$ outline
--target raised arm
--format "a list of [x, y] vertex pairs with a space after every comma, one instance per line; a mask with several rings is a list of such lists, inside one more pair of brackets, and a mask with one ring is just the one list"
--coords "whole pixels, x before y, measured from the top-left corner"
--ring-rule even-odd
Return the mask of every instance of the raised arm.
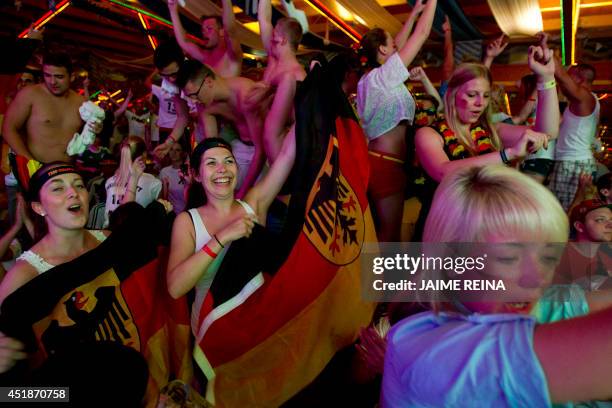
[[404, 64], [407, 66], [413, 61], [427, 39], [430, 33], [437, 3], [437, 0], [428, 0], [412, 34], [403, 46], [399, 49], [398, 53]]
[[296, 90], [296, 82], [294, 76], [289, 73], [285, 73], [281, 77], [270, 109], [266, 116], [263, 131], [263, 140], [265, 153], [269, 163], [273, 163], [280, 151], [282, 146], [283, 136], [288, 121], [293, 109], [293, 102]]
[[410, 15], [402, 27], [402, 28], [397, 34], [395, 38], [395, 43], [398, 49], [402, 48], [405, 44], [409, 37], [415, 22], [424, 9], [424, 5], [422, 0], [416, 0], [415, 4]]
[[534, 130], [545, 133], [552, 139], [557, 138], [559, 131], [560, 114], [559, 110], [558, 97], [554, 79], [555, 63], [552, 50], [538, 46], [529, 48], [529, 65], [532, 70], [537, 76], [537, 100], [536, 121], [534, 126]]
[[410, 69], [410, 79], [416, 81], [420, 81], [425, 89], [426, 93], [434, 98], [438, 101], [438, 112], [444, 111], [444, 107], [443, 102], [436, 88], [434, 87], [423, 68], [419, 66]]
[[258, 113], [253, 112], [245, 116], [251, 139], [254, 145], [255, 150], [247, 172], [240, 189], [236, 192], [236, 198], [243, 198], [249, 190], [255, 183], [261, 172], [265, 163], [265, 152], [262, 138], [263, 124], [261, 119]]
[[295, 160], [296, 149], [295, 130], [294, 124], [284, 139], [281, 151], [279, 155], [264, 178], [247, 193], [245, 200], [252, 205], [259, 219], [265, 219], [269, 207], [280, 191], [291, 171]]
[[177, 0], [168, 0], [168, 6], [173, 26], [173, 29], [177, 42], [186, 54], [195, 59], [203, 63], [204, 55], [202, 51], [199, 46], [193, 43], [188, 41], [181, 22], [178, 10]]
[[231, 0], [222, 0], [223, 15], [222, 13], [224, 33], [224, 37], [226, 44], [227, 51], [232, 60], [241, 62], [243, 57], [243, 53], [240, 42], [237, 41], [236, 20]]
[[114, 117], [117, 121], [125, 112], [131, 100], [133, 95], [131, 89], [129, 89], [126, 97], [122, 104], [119, 107], [114, 113]]
[[[559, 84], [565, 96], [569, 99], [570, 105], [573, 108], [571, 112], [584, 116], [586, 116], [593, 112], [596, 104], [595, 99], [589, 90], [577, 84], [570, 76], [563, 66], [560, 60], [555, 57], [555, 77]], [[577, 104], [578, 109], [575, 108]]]
[[[529, 50], [529, 66], [538, 77], [538, 98], [536, 116], [536, 122], [533, 127], [533, 130], [547, 135], [547, 139], [550, 140], [557, 138], [559, 131], [559, 127], [560, 115], [558, 107], [558, 99], [553, 75], [554, 69], [554, 61], [552, 58], [552, 50], [547, 49], [543, 50], [540, 46], [532, 46]], [[497, 123], [496, 127], [504, 146], [514, 146], [522, 136], [525, 131], [529, 127], [513, 125], [502, 123]]]
[[454, 70], [454, 46], [452, 36], [452, 27], [448, 16], [446, 14], [445, 21], [442, 26], [444, 33], [444, 59], [442, 68], [443, 74], [443, 80], [448, 80], [451, 76]]
[[26, 87], [17, 93], [15, 98], [10, 105], [5, 115], [2, 134], [4, 138], [14, 152], [29, 159], [34, 159], [25, 142], [25, 136], [20, 133], [24, 127], [31, 113], [34, 95], [30, 87]]
[[272, 11], [271, 0], [260, 0], [258, 4], [258, 18], [260, 33], [261, 38], [265, 49], [269, 57], [271, 54], [271, 45], [273, 29], [272, 22]]
[[489, 68], [490, 68], [494, 59], [502, 53], [509, 43], [507, 42], [504, 43], [504, 33], [498, 38], [493, 41], [494, 42], [489, 43], [486, 49], [485, 57], [482, 63]]

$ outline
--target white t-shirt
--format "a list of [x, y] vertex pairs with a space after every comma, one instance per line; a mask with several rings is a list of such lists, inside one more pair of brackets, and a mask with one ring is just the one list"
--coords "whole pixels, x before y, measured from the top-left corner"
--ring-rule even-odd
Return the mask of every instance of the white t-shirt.
[[600, 105], [596, 95], [593, 94], [596, 104], [592, 113], [587, 116], [577, 116], [571, 112], [569, 106], [565, 109], [557, 141], [555, 158], [559, 161], [576, 161], [593, 159], [592, 146], [596, 136], [599, 119]]
[[163, 88], [157, 85], [152, 85], [152, 93], [158, 98], [159, 102], [159, 107], [157, 123], [158, 127], [163, 128], [168, 128], [170, 129], [174, 127], [177, 117], [176, 110], [174, 102], [174, 97], [175, 95]]
[[169, 184], [168, 199], [173, 206], [175, 214], [177, 214], [183, 211], [186, 205], [184, 193], [184, 188], [187, 182], [184, 178], [180, 176], [180, 170], [171, 166], [167, 166], [162, 169], [160, 173], [160, 178], [163, 182], [168, 178]]
[[140, 115], [135, 114], [135, 113], [130, 111], [126, 111], [125, 115], [128, 121], [129, 131], [129, 136], [136, 136], [140, 137], [144, 139], [145, 137], [146, 127], [149, 121], [150, 117], [150, 112]]
[[[144, 207], [147, 206], [157, 199], [161, 191], [162, 186], [161, 181], [152, 175], [147, 173], [143, 173], [138, 182], [135, 200], [136, 202]], [[108, 226], [109, 218], [110, 213], [116, 209], [120, 205], [126, 190], [126, 186], [122, 186], [120, 187], [116, 185], [116, 176], [114, 175], [106, 181], [105, 186], [107, 194], [105, 212], [105, 226]]]
[[404, 83], [409, 77], [409, 72], [396, 51], [382, 66], [372, 70], [361, 78], [358, 84], [357, 101], [357, 106], [362, 126], [369, 140], [375, 139], [394, 128], [403, 120], [408, 120], [411, 124], [414, 118], [416, 105], [413, 98]]

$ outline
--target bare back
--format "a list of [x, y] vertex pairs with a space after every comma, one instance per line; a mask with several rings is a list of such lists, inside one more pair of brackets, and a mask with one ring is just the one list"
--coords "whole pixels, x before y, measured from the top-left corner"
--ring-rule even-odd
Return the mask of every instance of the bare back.
[[391, 130], [375, 139], [370, 141], [369, 145], [369, 149], [384, 153], [389, 153], [398, 155], [402, 157], [406, 157], [406, 140], [407, 122], [403, 121]]
[[70, 89], [65, 96], [58, 97], [52, 94], [47, 90], [44, 84], [38, 84], [32, 89], [31, 111], [26, 124], [26, 144], [33, 157], [39, 161], [46, 163], [54, 161], [66, 161], [71, 160], [66, 152], [67, 145], [75, 133], [81, 129], [82, 123], [79, 113], [79, 108], [84, 101], [83, 97]]

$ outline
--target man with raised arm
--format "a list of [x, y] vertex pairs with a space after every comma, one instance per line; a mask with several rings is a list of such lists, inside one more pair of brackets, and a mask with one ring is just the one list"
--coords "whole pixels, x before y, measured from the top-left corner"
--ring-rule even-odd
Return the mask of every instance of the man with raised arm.
[[600, 105], [597, 97], [591, 90], [596, 73], [594, 68], [587, 64], [579, 64], [571, 67], [566, 71], [558, 59], [555, 65], [555, 76], [560, 86], [562, 93], [567, 97], [569, 104], [564, 112], [555, 151], [555, 164], [551, 176], [549, 188], [558, 198], [565, 210], [571, 205], [577, 190], [581, 173], [592, 174], [596, 171], [596, 163], [591, 149], [596, 136], [599, 119]]
[[[43, 60], [43, 74], [44, 82], [24, 88], [18, 93], [7, 111], [3, 126], [3, 136], [15, 154], [44, 163], [56, 161], [71, 161], [66, 148], [76, 132], [84, 125], [79, 113], [79, 109], [85, 98], [69, 88], [74, 78], [70, 57], [64, 53], [47, 54]], [[101, 127], [96, 127], [93, 131], [99, 131]]]
[[177, 0], [168, 0], [168, 5], [176, 39], [183, 51], [192, 58], [208, 65], [219, 75], [223, 77], [232, 77], [239, 76], [241, 72], [243, 54], [240, 44], [236, 39], [235, 30], [236, 22], [231, 0], [221, 0], [223, 7], [223, 16], [201, 16], [201, 28], [203, 45], [202, 47], [192, 42], [188, 41], [180, 20], [178, 11]]
[[[295, 95], [297, 82], [304, 80], [306, 73], [303, 66], [297, 60], [296, 53], [303, 34], [308, 28], [303, 26], [306, 20], [302, 18], [302, 23], [293, 17], [279, 19], [273, 28], [272, 23], [272, 9], [270, 0], [260, 0], [258, 4], [258, 18], [261, 38], [268, 56], [268, 64], [264, 72], [264, 82], [274, 94], [271, 106], [266, 118], [263, 133], [264, 137], [263, 142], [267, 159], [270, 164], [274, 161], [280, 152], [283, 140], [289, 125], [294, 121], [293, 108], [293, 100]], [[283, 3], [286, 9], [295, 13], [292, 2]]]

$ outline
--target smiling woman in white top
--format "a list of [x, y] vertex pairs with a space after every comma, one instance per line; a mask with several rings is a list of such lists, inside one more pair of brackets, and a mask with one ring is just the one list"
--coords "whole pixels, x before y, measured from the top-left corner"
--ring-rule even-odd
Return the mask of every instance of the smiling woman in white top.
[[[192, 307], [197, 315], [206, 292], [213, 278], [208, 270], [219, 253], [233, 241], [250, 235], [256, 223], [261, 224], [265, 222], [268, 209], [280, 190], [292, 168], [295, 156], [295, 127], [292, 127], [284, 141], [280, 154], [264, 177], [253, 187], [247, 193], [243, 200], [235, 200], [235, 191], [238, 175], [238, 168], [229, 143], [220, 138], [208, 138], [201, 142], [195, 149], [191, 157], [191, 166], [195, 180], [203, 189], [206, 200], [205, 204], [178, 215], [174, 223], [167, 272], [168, 289], [172, 297], [177, 298], [184, 295], [192, 289], [196, 288], [196, 299]], [[197, 331], [197, 316], [192, 316], [192, 328]]]

